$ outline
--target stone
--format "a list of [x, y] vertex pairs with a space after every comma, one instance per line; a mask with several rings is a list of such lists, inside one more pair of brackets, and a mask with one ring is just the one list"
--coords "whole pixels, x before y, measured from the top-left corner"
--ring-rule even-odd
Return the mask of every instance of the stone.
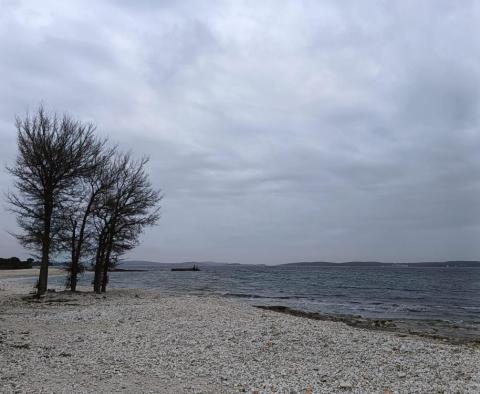
[[340, 381], [339, 386], [339, 388], [344, 389], [351, 389], [353, 387], [351, 383], [352, 382], [346, 381]]

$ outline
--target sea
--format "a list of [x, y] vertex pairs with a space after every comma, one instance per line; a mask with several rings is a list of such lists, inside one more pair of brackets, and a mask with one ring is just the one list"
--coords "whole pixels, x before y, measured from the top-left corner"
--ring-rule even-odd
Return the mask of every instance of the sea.
[[[124, 269], [145, 270], [141, 272], [110, 272], [109, 286], [113, 288], [138, 288], [154, 290], [165, 295], [187, 295], [208, 296], [213, 295], [235, 299], [255, 306], [285, 306], [296, 310], [332, 316], [358, 316], [371, 319], [392, 319], [397, 320], [442, 322], [453, 327], [469, 327], [470, 331], [477, 332], [480, 340], [480, 268], [438, 268], [392, 266], [384, 267], [335, 267], [238, 265], [200, 266], [200, 272], [174, 272], [167, 266], [155, 263], [127, 263], [118, 266]], [[91, 284], [93, 274], [85, 273], [81, 279], [80, 284]], [[49, 283], [60, 284], [64, 279], [60, 277], [51, 277]]]

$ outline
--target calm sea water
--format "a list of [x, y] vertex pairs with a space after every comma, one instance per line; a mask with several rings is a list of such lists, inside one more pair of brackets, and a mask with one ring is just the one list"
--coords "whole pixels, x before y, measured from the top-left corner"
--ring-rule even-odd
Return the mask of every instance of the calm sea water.
[[[298, 267], [228, 266], [216, 267], [202, 267], [200, 272], [174, 272], [156, 265], [138, 266], [124, 265], [123, 268], [149, 269], [147, 272], [116, 272], [110, 274], [110, 286], [118, 288], [139, 288], [152, 289], [167, 294], [219, 295], [236, 298], [255, 305], [283, 305], [298, 309], [328, 314], [350, 314], [373, 318], [400, 318], [475, 323], [480, 325], [480, 268], [413, 268], [409, 267], [381, 268], [330, 267], [326, 268]], [[91, 274], [87, 273], [82, 279], [83, 284], [91, 283]], [[61, 278], [52, 278], [51, 282], [61, 283]]]

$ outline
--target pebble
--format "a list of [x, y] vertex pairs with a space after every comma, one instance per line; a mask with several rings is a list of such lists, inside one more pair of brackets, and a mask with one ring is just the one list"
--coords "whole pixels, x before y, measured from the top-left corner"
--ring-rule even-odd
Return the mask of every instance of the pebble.
[[347, 381], [342, 381], [339, 383], [339, 387], [343, 389], [351, 389], [353, 387], [351, 383]]

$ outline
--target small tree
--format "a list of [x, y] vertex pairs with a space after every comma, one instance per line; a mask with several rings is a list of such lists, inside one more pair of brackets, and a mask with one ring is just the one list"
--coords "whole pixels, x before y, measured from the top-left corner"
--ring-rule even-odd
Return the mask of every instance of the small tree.
[[91, 172], [84, 177], [83, 181], [76, 184], [71, 192], [71, 201], [69, 207], [64, 210], [64, 214], [62, 231], [63, 249], [70, 253], [71, 260], [67, 266], [68, 275], [67, 278], [67, 286], [75, 293], [79, 275], [85, 270], [85, 265], [81, 262], [84, 257], [88, 258], [95, 250], [94, 240], [95, 230], [93, 223], [94, 208], [101, 196], [113, 186], [114, 178], [108, 173], [109, 161], [114, 154], [115, 148], [105, 149], [96, 159]]
[[55, 240], [62, 227], [63, 209], [71, 191], [76, 182], [90, 173], [95, 165], [95, 159], [102, 150], [104, 143], [94, 137], [95, 126], [90, 123], [82, 123], [66, 115], [48, 114], [41, 105], [33, 117], [27, 114], [24, 119], [16, 118], [18, 153], [15, 163], [12, 167], [7, 167], [7, 171], [15, 177], [16, 192], [7, 195], [7, 199], [13, 212], [17, 214], [17, 222], [24, 233], [15, 235], [25, 247], [41, 252], [41, 261], [37, 292], [39, 296], [47, 291], [49, 257], [52, 250], [56, 247]]
[[127, 251], [133, 249], [138, 243], [138, 239], [144, 228], [155, 224], [159, 218], [159, 202], [163, 199], [158, 190], [153, 189], [145, 169], [148, 160], [133, 161], [128, 154], [119, 155], [112, 161], [109, 172], [114, 178], [113, 186], [103, 195], [103, 199], [97, 207], [96, 214], [97, 238], [97, 249], [95, 265], [94, 292], [105, 292], [108, 281], [108, 271], [119, 257]]

